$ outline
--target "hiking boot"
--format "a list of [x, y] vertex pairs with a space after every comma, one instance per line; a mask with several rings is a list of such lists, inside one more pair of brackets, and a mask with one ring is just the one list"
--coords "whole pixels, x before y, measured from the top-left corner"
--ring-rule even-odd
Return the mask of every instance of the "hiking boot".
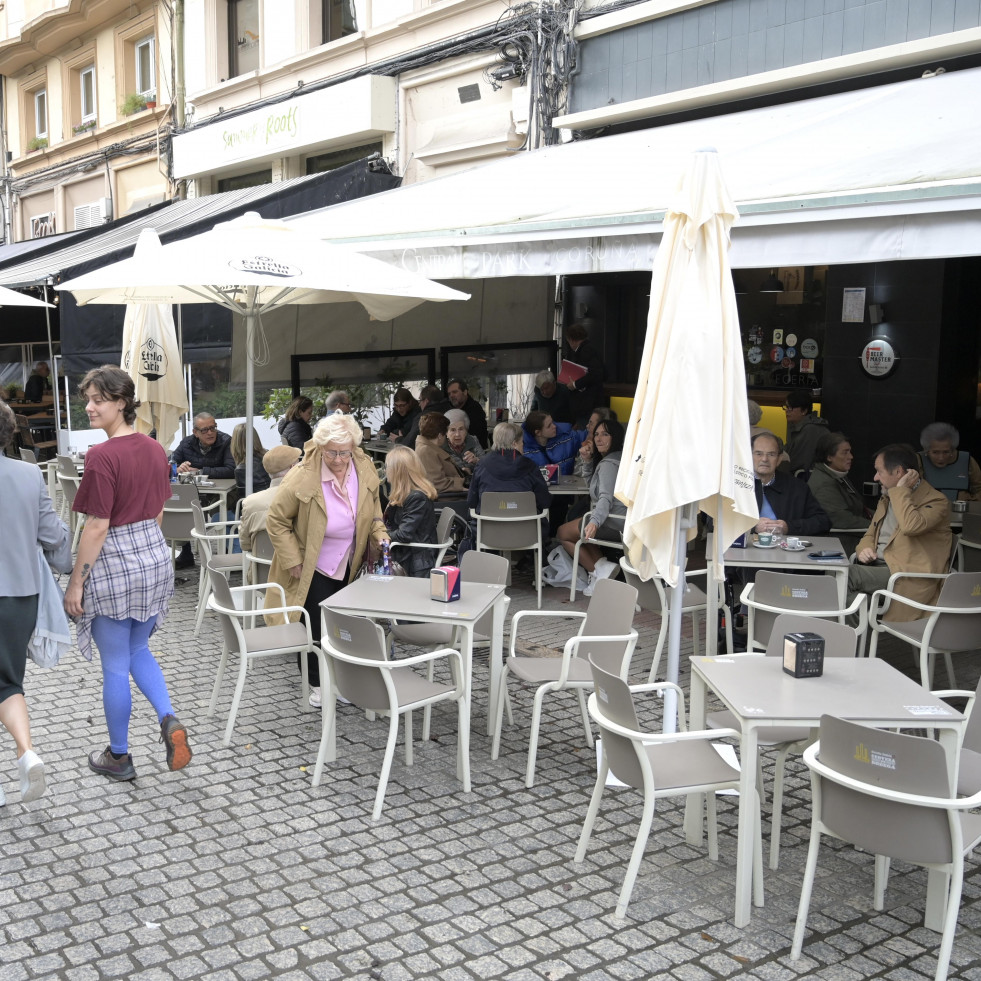
[[128, 753], [116, 758], [112, 751], [108, 745], [104, 751], [89, 753], [88, 764], [91, 770], [115, 780], [122, 781], [130, 781], [135, 779], [137, 775], [132, 760], [132, 756]]
[[23, 803], [28, 803], [38, 799], [45, 791], [45, 771], [43, 762], [33, 750], [27, 750], [17, 761], [17, 765], [20, 778], [21, 799]]
[[183, 768], [189, 763], [192, 757], [192, 752], [188, 743], [186, 729], [174, 715], [168, 713], [160, 723], [161, 733], [161, 740], [166, 745], [167, 755], [167, 764], [170, 770], [175, 771]]

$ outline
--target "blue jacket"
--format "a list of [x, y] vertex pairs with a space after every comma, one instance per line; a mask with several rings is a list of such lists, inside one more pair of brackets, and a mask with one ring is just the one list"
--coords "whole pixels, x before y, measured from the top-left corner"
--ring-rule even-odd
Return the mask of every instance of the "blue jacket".
[[524, 455], [540, 467], [550, 464], [558, 464], [560, 473], [564, 475], [572, 474], [575, 461], [581, 446], [588, 437], [587, 430], [574, 430], [571, 424], [556, 422], [557, 433], [542, 447], [532, 435], [524, 431]]

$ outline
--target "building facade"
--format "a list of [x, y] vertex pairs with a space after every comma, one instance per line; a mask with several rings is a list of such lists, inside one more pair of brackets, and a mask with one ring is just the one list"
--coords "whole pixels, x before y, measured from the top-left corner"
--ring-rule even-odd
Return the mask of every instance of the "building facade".
[[171, 197], [168, 110], [173, 101], [172, 10], [162, 2], [131, 3], [126, 0], [88, 0], [54, 3], [41, 0], [14, 0], [0, 6], [0, 73], [3, 82], [4, 218], [5, 242], [15, 242], [96, 226]]

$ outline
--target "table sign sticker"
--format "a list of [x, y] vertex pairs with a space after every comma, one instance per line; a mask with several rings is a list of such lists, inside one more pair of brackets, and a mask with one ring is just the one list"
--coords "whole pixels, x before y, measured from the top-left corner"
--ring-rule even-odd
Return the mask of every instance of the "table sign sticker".
[[765, 714], [763, 708], [747, 706], [743, 706], [742, 710], [744, 714], [749, 715], [761, 715]]
[[371, 574], [364, 577], [370, 581], [390, 583], [395, 581], [397, 577]]
[[800, 372], [806, 374], [814, 374], [814, 358], [801, 358], [800, 363]]
[[903, 705], [904, 709], [912, 715], [919, 716], [932, 716], [936, 717], [945, 716], [950, 716], [952, 713], [950, 709], [944, 706], [936, 705]]
[[352, 636], [350, 632], [344, 629], [338, 629], [337, 633], [339, 638], [340, 639], [346, 642], [352, 642]]

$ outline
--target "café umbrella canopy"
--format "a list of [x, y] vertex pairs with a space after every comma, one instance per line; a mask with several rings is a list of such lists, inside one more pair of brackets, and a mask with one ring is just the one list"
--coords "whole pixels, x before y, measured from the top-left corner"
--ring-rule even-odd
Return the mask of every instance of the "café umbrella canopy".
[[[723, 578], [722, 552], [757, 521], [745, 380], [737, 310], [728, 257], [729, 231], [738, 214], [724, 182], [716, 151], [700, 150], [694, 154], [665, 215], [663, 236], [654, 261], [647, 333], [637, 389], [615, 489], [616, 496], [627, 505], [624, 534], [627, 556], [644, 580], [658, 575], [673, 587], [667, 667], [667, 679], [677, 683], [687, 538], [695, 534], [695, 514], [698, 507], [714, 519], [713, 566], [717, 580]], [[665, 703], [665, 729], [673, 732], [674, 714]]]
[[[336, 246], [275, 220], [262, 219], [257, 213], [249, 213], [196, 236], [158, 247], [148, 262], [139, 246], [133, 257], [106, 266], [60, 285], [59, 289], [71, 291], [80, 305], [92, 303], [216, 303], [243, 317], [246, 337], [246, 431], [252, 425], [255, 365], [264, 363], [268, 350], [261, 320], [262, 314], [286, 305], [359, 302], [374, 320], [391, 320], [425, 301], [468, 300], [468, 295], [386, 263]], [[252, 488], [252, 457], [246, 456], [246, 489]], [[151, 230], [143, 230], [142, 237], [156, 234]]]

